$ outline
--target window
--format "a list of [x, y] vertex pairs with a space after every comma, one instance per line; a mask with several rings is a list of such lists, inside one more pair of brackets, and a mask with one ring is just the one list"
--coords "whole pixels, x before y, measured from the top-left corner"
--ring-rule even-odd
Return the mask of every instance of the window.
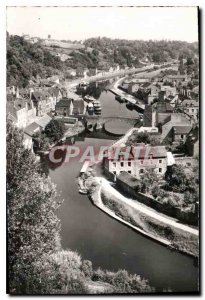
[[162, 163], [162, 160], [160, 158], [159, 163]]
[[159, 173], [162, 173], [162, 168], [159, 168]]
[[182, 140], [184, 137], [184, 135], [182, 133], [181, 136]]
[[124, 162], [123, 162], [120, 163], [122, 168], [124, 166]]
[[141, 174], [145, 173], [144, 172], [144, 169], [140, 169], [139, 172]]
[[143, 160], [141, 160], [141, 164], [143, 164]]
[[116, 167], [116, 162], [113, 162], [113, 167]]
[[131, 162], [129, 160], [128, 164], [129, 168], [131, 166]]
[[192, 112], [194, 112], [194, 109], [192, 109]]
[[128, 173], [131, 174], [131, 171], [129, 169]]

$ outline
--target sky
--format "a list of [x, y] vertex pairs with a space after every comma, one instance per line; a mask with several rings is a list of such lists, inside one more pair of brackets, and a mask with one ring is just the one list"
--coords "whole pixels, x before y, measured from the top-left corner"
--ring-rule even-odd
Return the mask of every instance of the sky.
[[197, 7], [7, 7], [7, 31], [11, 34], [21, 35], [26, 34], [43, 38], [47, 38], [50, 33], [52, 39], [79, 40], [83, 40], [92, 37], [104, 36], [112, 38], [136, 39], [149, 40], [179, 40], [193, 42], [198, 40], [198, 32]]

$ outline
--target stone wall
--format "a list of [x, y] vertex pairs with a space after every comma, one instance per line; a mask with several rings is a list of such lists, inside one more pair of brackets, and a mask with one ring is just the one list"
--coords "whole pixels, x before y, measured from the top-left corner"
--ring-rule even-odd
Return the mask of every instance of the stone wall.
[[127, 184], [123, 182], [118, 178], [116, 180], [116, 185], [118, 189], [124, 192], [133, 198], [133, 199], [138, 201], [156, 210], [157, 211], [166, 215], [177, 219], [183, 223], [191, 225], [197, 225], [198, 223], [198, 214], [197, 210], [194, 212], [182, 212], [179, 208], [172, 206], [168, 203], [167, 204], [163, 204], [157, 200], [152, 197], [139, 192], [137, 192], [131, 187]]

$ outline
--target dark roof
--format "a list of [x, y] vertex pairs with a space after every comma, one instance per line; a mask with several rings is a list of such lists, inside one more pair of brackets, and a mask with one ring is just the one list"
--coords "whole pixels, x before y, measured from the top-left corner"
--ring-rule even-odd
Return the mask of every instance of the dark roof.
[[125, 152], [127, 156], [127, 149], [126, 147], [122, 147], [120, 150], [120, 151], [114, 147], [110, 148], [108, 152], [108, 159], [111, 160], [122, 160], [122, 161], [126, 158], [126, 160], [142, 159], [154, 158], [162, 158], [167, 156], [167, 152], [165, 146], [156, 146], [146, 145], [142, 143], [141, 144], [137, 144], [136, 146], [131, 147], [129, 154], [129, 158], [125, 156]]
[[192, 127], [193, 126], [187, 125], [188, 126], [184, 125], [179, 126], [181, 125], [177, 126], [174, 126], [173, 129], [175, 134], [187, 134], [191, 131]]
[[76, 113], [83, 114], [85, 105], [83, 100], [81, 99], [79, 100], [77, 100], [73, 101], [73, 113]]
[[165, 102], [159, 102], [156, 104], [157, 112], [160, 113], [173, 112], [173, 108], [169, 103]]
[[151, 105], [145, 105], [145, 108], [143, 118], [144, 122], [143, 123], [145, 127], [150, 126], [152, 126], [152, 110], [153, 110]]
[[72, 100], [65, 97], [60, 100], [60, 101], [56, 103], [56, 107], [70, 107]]

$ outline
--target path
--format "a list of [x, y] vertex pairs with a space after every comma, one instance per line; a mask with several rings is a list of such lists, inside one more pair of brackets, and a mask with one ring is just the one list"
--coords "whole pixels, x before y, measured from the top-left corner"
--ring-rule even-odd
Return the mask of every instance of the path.
[[190, 227], [186, 225], [181, 224], [170, 218], [161, 214], [138, 202], [129, 198], [125, 197], [110, 185], [109, 181], [104, 178], [100, 177], [98, 180], [100, 181], [103, 188], [104, 188], [119, 199], [121, 201], [136, 209], [141, 212], [150, 216], [166, 224], [190, 233], [196, 235], [198, 235], [198, 230]]

